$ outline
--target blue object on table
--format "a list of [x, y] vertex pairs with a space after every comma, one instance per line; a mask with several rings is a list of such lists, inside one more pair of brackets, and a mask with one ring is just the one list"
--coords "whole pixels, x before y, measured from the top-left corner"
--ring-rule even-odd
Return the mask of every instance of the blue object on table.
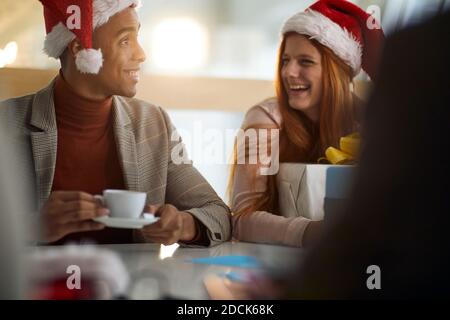
[[351, 189], [354, 177], [355, 169], [353, 166], [337, 166], [328, 168], [326, 172], [326, 188], [325, 197], [329, 198], [338, 199], [346, 199], [349, 197], [350, 189]]
[[196, 258], [188, 260], [189, 262], [203, 264], [216, 265], [220, 265], [233, 267], [250, 268], [258, 268], [262, 265], [260, 261], [254, 257], [248, 256], [238, 256], [234, 255], [232, 256], [220, 256], [200, 258]]
[[348, 204], [349, 197], [350, 197], [351, 188], [353, 184], [355, 172], [355, 168], [352, 166], [337, 166], [328, 168], [326, 172], [326, 189], [324, 201], [324, 218], [338, 214], [344, 210]]
[[251, 278], [248, 272], [240, 272], [232, 271], [229, 271], [225, 272], [220, 272], [218, 275], [234, 282], [246, 283], [250, 282]]

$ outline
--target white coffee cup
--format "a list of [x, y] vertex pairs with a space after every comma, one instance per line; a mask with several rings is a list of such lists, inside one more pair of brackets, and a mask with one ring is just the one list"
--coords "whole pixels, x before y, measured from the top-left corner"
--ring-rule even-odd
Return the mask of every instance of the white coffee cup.
[[132, 218], [130, 219], [138, 218], [142, 215], [146, 202], [146, 193], [142, 192], [137, 192], [125, 190], [103, 190], [103, 196], [96, 196], [96, 198], [101, 200], [106, 207], [110, 210], [109, 217], [122, 218]]

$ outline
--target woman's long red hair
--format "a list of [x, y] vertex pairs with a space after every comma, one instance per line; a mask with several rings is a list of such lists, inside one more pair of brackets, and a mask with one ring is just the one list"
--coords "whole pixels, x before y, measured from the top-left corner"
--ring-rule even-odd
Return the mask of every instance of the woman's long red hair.
[[[319, 157], [323, 156], [326, 149], [330, 146], [339, 147], [339, 138], [356, 130], [358, 119], [356, 107], [351, 89], [352, 75], [352, 69], [339, 59], [331, 50], [311, 38], [310, 42], [318, 49], [322, 57], [322, 96], [320, 104], [320, 117], [318, 123], [314, 123], [303, 113], [290, 107], [288, 101], [288, 96], [283, 84], [281, 72], [282, 68], [281, 59], [285, 49], [286, 41], [290, 33], [284, 36], [279, 49], [277, 71], [275, 86], [279, 108], [283, 121], [280, 134], [280, 162], [291, 162], [316, 163]], [[267, 188], [263, 195], [248, 206], [233, 214], [246, 214], [256, 211], [267, 211], [279, 215], [278, 200], [278, 192], [276, 184], [276, 175], [268, 176]], [[231, 170], [229, 185], [229, 195], [232, 202], [232, 188], [237, 164], [236, 147], [235, 150], [234, 163]], [[255, 185], [252, 180], [251, 185]]]

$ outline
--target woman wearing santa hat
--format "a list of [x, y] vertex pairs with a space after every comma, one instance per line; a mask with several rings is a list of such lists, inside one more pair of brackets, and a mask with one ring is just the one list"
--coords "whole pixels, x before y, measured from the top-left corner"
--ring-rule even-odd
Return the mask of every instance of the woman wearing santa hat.
[[[339, 138], [358, 130], [360, 109], [360, 104], [352, 91], [352, 80], [362, 69], [373, 79], [376, 75], [376, 66], [384, 36], [380, 28], [369, 23], [373, 18], [357, 6], [343, 0], [319, 0], [303, 12], [296, 13], [285, 22], [282, 28], [278, 59], [277, 76], [275, 83], [277, 96], [259, 103], [247, 112], [242, 127], [244, 131], [251, 129], [258, 131], [267, 130], [267, 137], [278, 137], [280, 142], [261, 139], [258, 143], [259, 149], [238, 140], [235, 159], [230, 178], [231, 207], [233, 212], [233, 238], [243, 241], [258, 242], [297, 246], [307, 246], [319, 236], [322, 222], [312, 221], [303, 217], [288, 218], [280, 216], [275, 172], [263, 175], [262, 170], [267, 169], [267, 165], [260, 162], [253, 164], [247, 160], [264, 145], [272, 152], [272, 160], [283, 162], [315, 163], [323, 155], [326, 148], [330, 146], [338, 147]], [[251, 155], [242, 161], [238, 161], [239, 150], [243, 155]], [[279, 136], [270, 133], [274, 131], [279, 132]]]

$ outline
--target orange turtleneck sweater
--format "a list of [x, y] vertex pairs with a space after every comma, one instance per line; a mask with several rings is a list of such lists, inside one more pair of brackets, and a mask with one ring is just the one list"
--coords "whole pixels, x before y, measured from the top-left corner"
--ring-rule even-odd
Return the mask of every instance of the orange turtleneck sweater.
[[[112, 97], [102, 101], [92, 101], [78, 95], [65, 80], [61, 72], [56, 81], [54, 91], [54, 98], [58, 135], [56, 166], [52, 191], [83, 191], [94, 195], [101, 194], [104, 189], [124, 189], [125, 185], [116, 147], [112, 122]], [[54, 244], [62, 244], [68, 242], [92, 241], [99, 244], [132, 242], [132, 234], [131, 230], [106, 228], [100, 231], [85, 232], [68, 235]]]

